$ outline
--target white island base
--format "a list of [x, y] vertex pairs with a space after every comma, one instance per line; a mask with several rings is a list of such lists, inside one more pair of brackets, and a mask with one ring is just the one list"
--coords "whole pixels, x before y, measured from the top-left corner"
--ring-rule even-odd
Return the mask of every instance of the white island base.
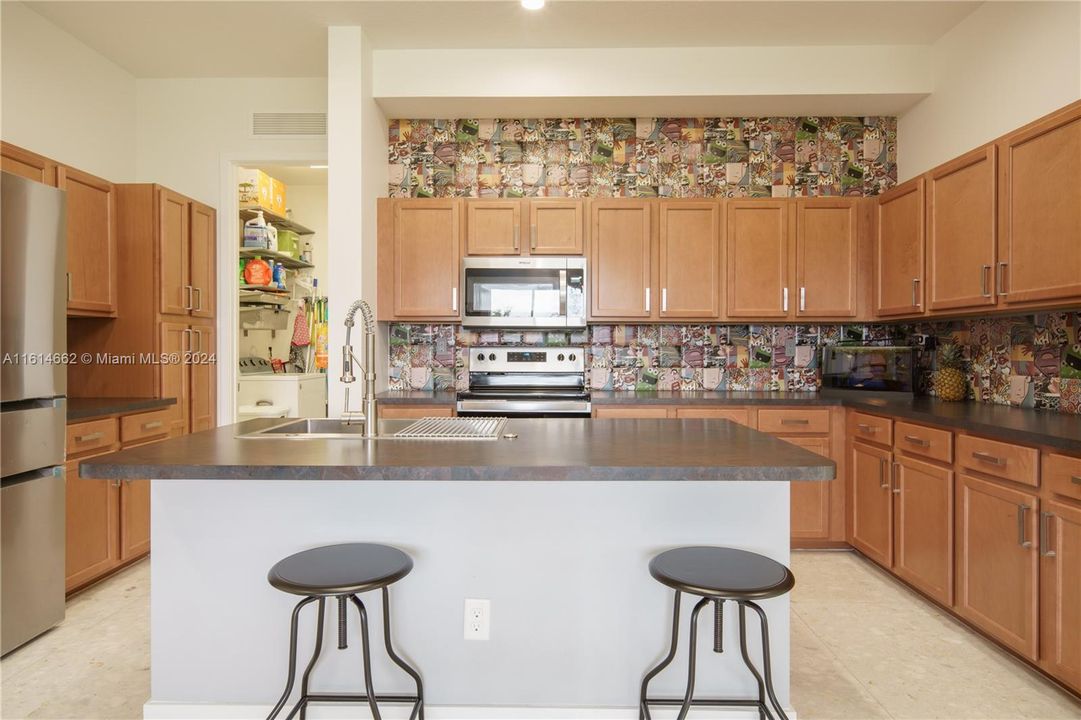
[[[414, 571], [390, 588], [394, 647], [423, 675], [427, 719], [636, 719], [640, 680], [668, 651], [673, 592], [650, 577], [647, 565], [653, 555], [678, 545], [724, 545], [761, 553], [787, 565], [789, 560], [789, 483], [776, 481], [657, 482], [547, 482], [244, 480], [155, 480], [152, 485], [151, 698], [145, 706], [145, 718], [264, 718], [279, 696], [286, 680], [290, 612], [299, 598], [275, 590], [266, 581], [267, 570], [279, 559], [304, 549], [341, 542], [378, 542], [397, 546], [413, 557]], [[725, 614], [725, 652], [712, 652], [713, 613], [704, 611], [699, 622], [697, 696], [757, 697], [756, 684], [740, 658], [735, 604]], [[350, 608], [350, 647], [338, 651], [333, 611], [326, 619], [323, 653], [313, 674], [312, 691], [362, 692], [358, 617]], [[774, 684], [781, 703], [789, 709], [789, 599], [783, 597], [761, 602], [769, 616]], [[369, 610], [376, 692], [413, 692], [409, 678], [389, 662], [383, 650], [379, 592], [361, 595]], [[651, 683], [650, 694], [682, 696], [686, 682], [687, 621], [694, 598], [683, 596], [680, 649], [674, 663]], [[488, 599], [491, 604], [489, 641], [464, 640], [464, 599]], [[301, 671], [314, 648], [315, 607], [304, 609], [297, 660]], [[366, 706], [311, 705], [308, 718], [370, 718]], [[758, 718], [757, 710], [693, 708], [691, 718]], [[759, 625], [748, 613], [748, 637], [755, 663], [761, 663]], [[384, 705], [383, 718], [408, 718], [407, 705]], [[654, 718], [675, 717], [675, 708], [656, 707]]]

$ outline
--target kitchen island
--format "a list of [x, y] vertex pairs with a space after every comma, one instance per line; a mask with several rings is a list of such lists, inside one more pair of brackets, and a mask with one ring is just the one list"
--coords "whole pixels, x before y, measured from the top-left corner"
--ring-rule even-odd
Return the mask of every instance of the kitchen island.
[[[272, 563], [302, 549], [339, 542], [368, 541], [396, 545], [414, 557], [415, 570], [391, 589], [396, 646], [422, 672], [431, 717], [497, 717], [634, 718], [641, 675], [667, 650], [672, 594], [648, 576], [647, 563], [654, 554], [678, 545], [726, 545], [758, 552], [788, 564], [789, 481], [828, 481], [836, 472], [831, 460], [725, 420], [543, 420], [510, 420], [503, 431], [518, 437], [471, 441], [397, 440], [385, 437], [408, 423], [384, 420], [379, 440], [253, 439], [236, 437], [282, 421], [256, 420], [86, 461], [79, 472], [83, 478], [152, 477], [151, 695], [145, 717], [264, 717], [285, 682], [289, 613], [297, 598], [272, 590], [265, 578]], [[698, 694], [751, 696], [756, 689], [737, 652], [711, 653], [712, 628], [700, 628]], [[360, 683], [358, 642], [345, 651], [325, 650], [313, 678], [313, 689], [355, 691]], [[788, 597], [763, 602], [770, 619], [775, 684], [782, 703], [789, 705]], [[466, 597], [491, 600], [491, 636], [487, 642], [463, 639], [463, 604]], [[374, 652], [374, 675], [380, 692], [406, 692], [409, 681], [379, 652]], [[656, 694], [682, 694], [686, 666], [676, 665], [653, 681]], [[314, 617], [308, 616], [301, 630], [301, 658], [313, 647]], [[726, 614], [728, 638], [735, 638], [735, 613]], [[367, 599], [373, 614], [381, 609], [375, 594]], [[383, 646], [376, 623], [372, 647]], [[685, 633], [677, 664], [687, 648]]]

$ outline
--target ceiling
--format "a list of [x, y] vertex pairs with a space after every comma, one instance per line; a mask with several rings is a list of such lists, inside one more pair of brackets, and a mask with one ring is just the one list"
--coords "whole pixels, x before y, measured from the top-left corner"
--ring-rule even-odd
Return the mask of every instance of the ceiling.
[[516, 0], [416, 0], [332, 2], [98, 2], [92, 1], [27, 2], [28, 6], [137, 77], [321, 77], [326, 75], [326, 27], [333, 25], [361, 25], [376, 48], [510, 48], [661, 47], [931, 44], [982, 3], [973, 1], [886, 1], [818, 2], [754, 1], [552, 0], [538, 12], [524, 11]]

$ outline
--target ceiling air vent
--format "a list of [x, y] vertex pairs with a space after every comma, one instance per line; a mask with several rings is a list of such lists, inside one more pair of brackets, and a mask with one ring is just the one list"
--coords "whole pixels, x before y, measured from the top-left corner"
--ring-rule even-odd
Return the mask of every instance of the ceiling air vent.
[[252, 135], [258, 137], [303, 136], [325, 136], [327, 131], [327, 116], [325, 112], [296, 113], [261, 113], [257, 112], [252, 114]]

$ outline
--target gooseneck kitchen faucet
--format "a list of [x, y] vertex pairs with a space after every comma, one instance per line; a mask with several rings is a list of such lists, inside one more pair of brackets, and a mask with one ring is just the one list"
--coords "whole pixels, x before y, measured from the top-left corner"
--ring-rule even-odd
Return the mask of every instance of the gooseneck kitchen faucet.
[[[342, 374], [340, 380], [344, 385], [344, 401], [342, 419], [347, 425], [357, 421], [364, 421], [364, 437], [376, 437], [378, 433], [378, 423], [375, 392], [375, 326], [372, 312], [368, 303], [362, 300], [356, 300], [349, 308], [344, 322], [346, 330], [345, 342], [342, 351]], [[359, 309], [362, 315], [364, 331], [364, 358], [361, 368], [364, 375], [364, 391], [361, 411], [351, 411], [349, 404], [349, 385], [356, 380], [353, 370], [353, 364], [357, 362], [351, 343], [351, 331], [355, 323], [355, 316]]]

